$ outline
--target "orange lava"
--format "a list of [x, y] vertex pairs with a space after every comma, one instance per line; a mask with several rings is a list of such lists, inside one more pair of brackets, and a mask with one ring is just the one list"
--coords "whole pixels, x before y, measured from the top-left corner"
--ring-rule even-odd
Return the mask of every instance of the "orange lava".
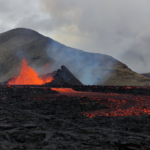
[[[108, 93], [104, 93], [90, 92], [76, 91], [71, 88], [49, 88], [58, 92], [60, 93], [52, 94], [45, 94], [41, 96], [40, 94], [39, 99], [40, 100], [56, 100], [57, 97], [65, 99], [66, 98], [67, 100], [69, 96], [70, 98], [78, 97], [79, 99], [81, 104], [89, 104], [88, 100], [95, 101], [97, 105], [98, 104], [101, 104], [108, 107], [109, 108], [103, 108], [98, 110], [92, 111], [82, 111], [81, 114], [86, 116], [90, 118], [104, 116], [110, 117], [123, 116], [130, 116], [130, 115], [134, 116], [138, 116], [146, 113], [150, 115], [150, 96], [148, 95], [136, 95], [128, 94]], [[47, 91], [49, 87], [40, 87], [38, 88], [43, 88]], [[149, 86], [144, 88], [148, 88], [149, 90]], [[37, 99], [37, 97], [33, 98], [36, 99]], [[127, 89], [129, 89], [128, 86]], [[93, 107], [95, 107], [94, 104]], [[88, 101], [85, 100], [87, 99]]]
[[[108, 109], [104, 109], [88, 112], [81, 112], [81, 114], [91, 118], [98, 116], [109, 116], [113, 117], [120, 116], [130, 116], [130, 115], [134, 116], [138, 116], [146, 113], [150, 115], [150, 100], [149, 102], [150, 96], [141, 95], [135, 96], [137, 95], [127, 94], [108, 93], [84, 92], [80, 91], [75, 91], [71, 88], [51, 88], [51, 89], [59, 92], [59, 95], [65, 95], [71, 97], [81, 97], [79, 98], [85, 97], [92, 101], [96, 101], [96, 102], [104, 105], [109, 107]], [[81, 99], [81, 104], [86, 104], [88, 103], [83, 103]], [[57, 95], [53, 94], [54, 97], [57, 97], [55, 96]]]
[[65, 93], [63, 94], [68, 93], [73, 93], [71, 94], [76, 93], [82, 93], [80, 92], [75, 91], [71, 88], [51, 88], [51, 89], [60, 93]]
[[[146, 113], [150, 115], [150, 100], [149, 102], [150, 96], [141, 96], [143, 95], [137, 96], [139, 97], [133, 95], [127, 94], [121, 94], [115, 95], [109, 94], [108, 93], [106, 94], [102, 94], [101, 96], [97, 97], [96, 97], [92, 100], [96, 100], [96, 101], [109, 107], [109, 109], [105, 109], [91, 112], [82, 112], [82, 115], [86, 115], [87, 117], [92, 118], [98, 116], [130, 116], [128, 115], [138, 116]], [[111, 95], [111, 99], [110, 96], [110, 95]]]
[[40, 78], [38, 77], [38, 73], [33, 69], [31, 67], [27, 66], [27, 64], [25, 60], [26, 59], [23, 59], [22, 64], [22, 68], [19, 76], [18, 77], [14, 77], [11, 81], [8, 82], [9, 85], [42, 85], [46, 83], [50, 82], [54, 79], [52, 77], [44, 78]]

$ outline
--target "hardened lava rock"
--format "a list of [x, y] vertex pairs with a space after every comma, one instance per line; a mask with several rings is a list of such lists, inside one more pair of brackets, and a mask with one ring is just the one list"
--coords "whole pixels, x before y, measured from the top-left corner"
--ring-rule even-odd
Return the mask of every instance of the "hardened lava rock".
[[138, 116], [107, 117], [105, 116], [89, 118], [82, 115], [81, 111], [90, 111], [88, 112], [105, 109], [106, 111], [109, 107], [97, 102], [96, 99], [92, 101], [87, 97], [70, 97], [66, 95], [61, 95], [57, 92], [52, 90], [49, 88], [39, 87], [18, 87], [1, 87], [0, 90], [0, 150], [50, 150], [60, 150], [64, 149], [71, 150], [117, 150], [150, 150], [150, 130], [149, 126], [150, 122], [150, 116], [146, 114]]
[[97, 86], [85, 85], [83, 86], [72, 86], [73, 89], [77, 91], [92, 92], [107, 93], [112, 93], [127, 94], [143, 95], [150, 95], [150, 89], [149, 87], [145, 87], [129, 86], [130, 87], [126, 86], [99, 86], [101, 85]]

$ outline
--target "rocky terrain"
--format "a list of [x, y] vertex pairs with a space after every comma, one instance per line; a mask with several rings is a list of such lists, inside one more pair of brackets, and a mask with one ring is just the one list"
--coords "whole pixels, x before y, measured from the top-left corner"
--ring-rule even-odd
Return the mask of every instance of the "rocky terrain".
[[92, 85], [94, 86], [80, 86], [80, 89], [79, 86], [71, 86], [74, 90], [79, 91], [88, 92], [92, 92], [107, 93], [114, 93], [123, 94], [127, 94], [138, 95], [136, 96], [141, 95], [150, 95], [150, 92], [149, 87], [140, 87], [136, 86], [138, 87], [134, 86], [133, 87], [131, 86], [132, 87], [122, 86], [96, 86]]
[[[68, 47], [38, 33], [30, 29], [18, 28], [0, 34], [0, 82], [4, 82], [14, 77], [19, 75], [21, 67], [21, 62], [24, 57], [28, 61], [30, 66], [38, 72], [39, 76], [42, 75], [53, 72], [59, 68], [63, 65], [67, 67], [74, 76], [80, 80], [83, 84], [90, 85], [110, 85], [133, 86], [150, 86], [150, 79], [133, 71], [124, 64], [110, 56], [104, 54], [84, 52], [84, 51]], [[49, 69], [45, 73], [44, 68], [47, 63], [49, 65]]]
[[51, 73], [45, 74], [47, 75], [39, 76], [43, 78], [48, 77], [52, 77], [55, 79], [51, 82], [46, 84], [46, 86], [66, 86], [64, 85], [69, 86], [74, 85], [78, 85], [82, 86], [83, 84], [69, 71], [65, 66], [61, 66], [61, 69], [58, 69], [58, 70]]
[[[107, 116], [95, 117], [91, 118], [81, 115], [83, 111], [89, 112], [97, 110], [105, 110], [110, 109], [109, 106], [96, 101], [101, 97], [96, 97], [95, 101], [93, 101], [88, 97], [88, 93], [84, 93], [85, 97], [77, 96], [76, 92], [75, 95], [71, 97], [66, 93], [61, 94], [53, 90], [48, 87], [34, 86], [0, 86], [0, 150], [50, 150], [59, 150], [63, 149], [72, 150], [137, 150], [150, 150], [150, 130], [149, 126], [150, 120], [150, 115], [144, 114], [137, 116], [115, 116], [117, 117]], [[135, 103], [131, 101], [129, 102], [130, 107], [134, 107]], [[104, 99], [107, 101], [107, 98]]]

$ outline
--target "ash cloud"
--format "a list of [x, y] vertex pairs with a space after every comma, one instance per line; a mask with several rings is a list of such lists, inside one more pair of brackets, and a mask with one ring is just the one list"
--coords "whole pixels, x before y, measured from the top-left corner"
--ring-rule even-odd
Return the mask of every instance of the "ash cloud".
[[33, 1], [27, 0], [26, 1], [20, 0], [10, 0], [6, 1], [0, 0], [0, 32], [4, 32], [15, 28], [19, 28], [22, 27], [32, 29], [34, 30], [43, 32], [49, 28], [50, 28], [49, 21], [50, 17], [47, 15], [42, 13], [39, 9], [40, 1], [42, 0], [31, 0]]
[[150, 72], [150, 65], [149, 67], [150, 61], [150, 54], [149, 49], [150, 45], [149, 40], [150, 42], [150, 33], [147, 29], [146, 31], [141, 32], [137, 37], [130, 45], [131, 46], [128, 46], [125, 52], [124, 52], [119, 56], [121, 61], [125, 62], [126, 64], [130, 64], [130, 67], [134, 70], [140, 73], [146, 72]]
[[[65, 44], [67, 38], [68, 40], [68, 45], [74, 47], [87, 51], [92, 52], [106, 54], [110, 55], [124, 63], [125, 63], [133, 70], [139, 72], [147, 72], [150, 68], [147, 66], [150, 62], [147, 58], [149, 52], [147, 49], [147, 45], [149, 42], [145, 34], [143, 39], [139, 38], [140, 34], [149, 29], [150, 22], [148, 18], [150, 13], [150, 1], [146, 0], [142, 1], [138, 0], [128, 1], [130, 0], [124, 0], [122, 1], [118, 0], [114, 1], [110, 0], [103, 1], [99, 0], [89, 1], [91, 0], [75, 0], [77, 1], [63, 0], [65, 1], [60, 0], [54, 1], [56, 0], [43, 0], [42, 2], [41, 9], [44, 13], [49, 14], [52, 18], [53, 25], [55, 26], [55, 37]], [[138, 64], [140, 67], [135, 66]], [[139, 47], [136, 50], [135, 47]], [[64, 34], [64, 39], [62, 38]]]
[[90, 52], [106, 54], [112, 56], [118, 60], [126, 64], [130, 68], [134, 71], [141, 73], [146, 72], [150, 72], [150, 68], [149, 65], [150, 61], [149, 57], [150, 23], [149, 17], [150, 11], [150, 0], [114, 0], [116, 1], [108, 0], [64, 0], [25, 0], [27, 1], [19, 0], [8, 0], [6, 1], [0, 0], [0, 32], [4, 32], [11, 29], [16, 28], [22, 27], [32, 29], [36, 31], [68, 46]]

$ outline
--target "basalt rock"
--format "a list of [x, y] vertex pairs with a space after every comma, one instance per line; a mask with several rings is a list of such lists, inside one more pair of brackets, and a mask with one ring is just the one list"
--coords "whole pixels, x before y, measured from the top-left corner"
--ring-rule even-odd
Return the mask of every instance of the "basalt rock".
[[[83, 85], [71, 72], [67, 69], [68, 68], [62, 65], [61, 68], [62, 69], [59, 69], [56, 71], [50, 74], [48, 74], [54, 78], [55, 79], [51, 82], [46, 84], [47, 85], [54, 85], [52, 86], [59, 85], [57, 86], [62, 85], [64, 86], [67, 85], [65, 86], [69, 85], [67, 86], [72, 85]], [[46, 76], [48, 76], [47, 74]]]
[[149, 126], [150, 122], [150, 115], [145, 114], [138, 116], [128, 116], [106, 117], [106, 116], [91, 118], [86, 117], [81, 114], [82, 111], [91, 111], [98, 110], [107, 109], [100, 101], [95, 108], [95, 102], [90, 102], [91, 100], [87, 97], [70, 97], [66, 95], [56, 96], [56, 92], [51, 90], [50, 88], [46, 88], [26, 87], [22, 88], [12, 87], [0, 87], [0, 150], [50, 150], [59, 150], [63, 149], [70, 150], [150, 150], [150, 130]]

